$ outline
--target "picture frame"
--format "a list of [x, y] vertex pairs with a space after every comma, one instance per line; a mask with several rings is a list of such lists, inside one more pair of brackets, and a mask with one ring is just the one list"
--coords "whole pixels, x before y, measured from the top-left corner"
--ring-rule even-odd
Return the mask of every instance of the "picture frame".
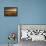
[[18, 8], [16, 7], [4, 7], [4, 16], [18, 16]]

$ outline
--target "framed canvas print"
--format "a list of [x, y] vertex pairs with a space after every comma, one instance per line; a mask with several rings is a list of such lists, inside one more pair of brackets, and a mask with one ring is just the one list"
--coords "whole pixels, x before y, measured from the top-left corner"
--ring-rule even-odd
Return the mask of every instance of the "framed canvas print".
[[16, 7], [4, 7], [4, 16], [18, 16], [18, 8]]

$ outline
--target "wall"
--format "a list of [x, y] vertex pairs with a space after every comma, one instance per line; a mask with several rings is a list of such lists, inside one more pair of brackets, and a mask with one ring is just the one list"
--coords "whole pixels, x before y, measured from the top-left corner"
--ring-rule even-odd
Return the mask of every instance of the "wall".
[[[10, 0], [6, 1], [8, 0], [2, 0], [4, 1], [1, 0], [0, 3], [0, 44], [7, 44], [8, 42], [7, 35], [8, 37], [9, 32], [12, 32], [10, 31], [18, 33], [16, 32], [18, 32], [17, 27], [18, 24], [46, 24], [46, 0], [16, 0], [12, 1], [14, 0]], [[16, 17], [5, 17], [4, 14], [4, 7], [9, 7], [7, 6], [11, 6], [15, 7], [13, 6], [18, 7], [18, 16]], [[17, 40], [16, 41], [17, 43]]]
[[[23, 2], [22, 9], [21, 20], [21, 24], [27, 24], [25, 23], [30, 24], [46, 24], [46, 19], [45, 21], [46, 17], [46, 0], [26, 0], [24, 1]], [[25, 2], [25, 3], [24, 4], [24, 2]]]

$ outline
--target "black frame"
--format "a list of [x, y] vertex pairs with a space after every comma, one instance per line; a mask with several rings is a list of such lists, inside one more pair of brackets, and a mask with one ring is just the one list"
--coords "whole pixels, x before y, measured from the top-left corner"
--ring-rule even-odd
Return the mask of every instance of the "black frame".
[[[4, 7], [4, 16], [18, 16], [18, 8], [16, 7]], [[16, 11], [15, 15], [7, 15], [6, 12], [8, 11], [5, 11], [9, 9], [16, 9]]]

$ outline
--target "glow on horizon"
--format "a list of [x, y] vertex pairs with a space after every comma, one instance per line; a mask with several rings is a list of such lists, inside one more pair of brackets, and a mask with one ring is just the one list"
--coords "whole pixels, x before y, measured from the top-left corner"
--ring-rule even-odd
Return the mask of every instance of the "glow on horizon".
[[15, 8], [13, 9], [9, 9], [5, 11], [17, 11]]

